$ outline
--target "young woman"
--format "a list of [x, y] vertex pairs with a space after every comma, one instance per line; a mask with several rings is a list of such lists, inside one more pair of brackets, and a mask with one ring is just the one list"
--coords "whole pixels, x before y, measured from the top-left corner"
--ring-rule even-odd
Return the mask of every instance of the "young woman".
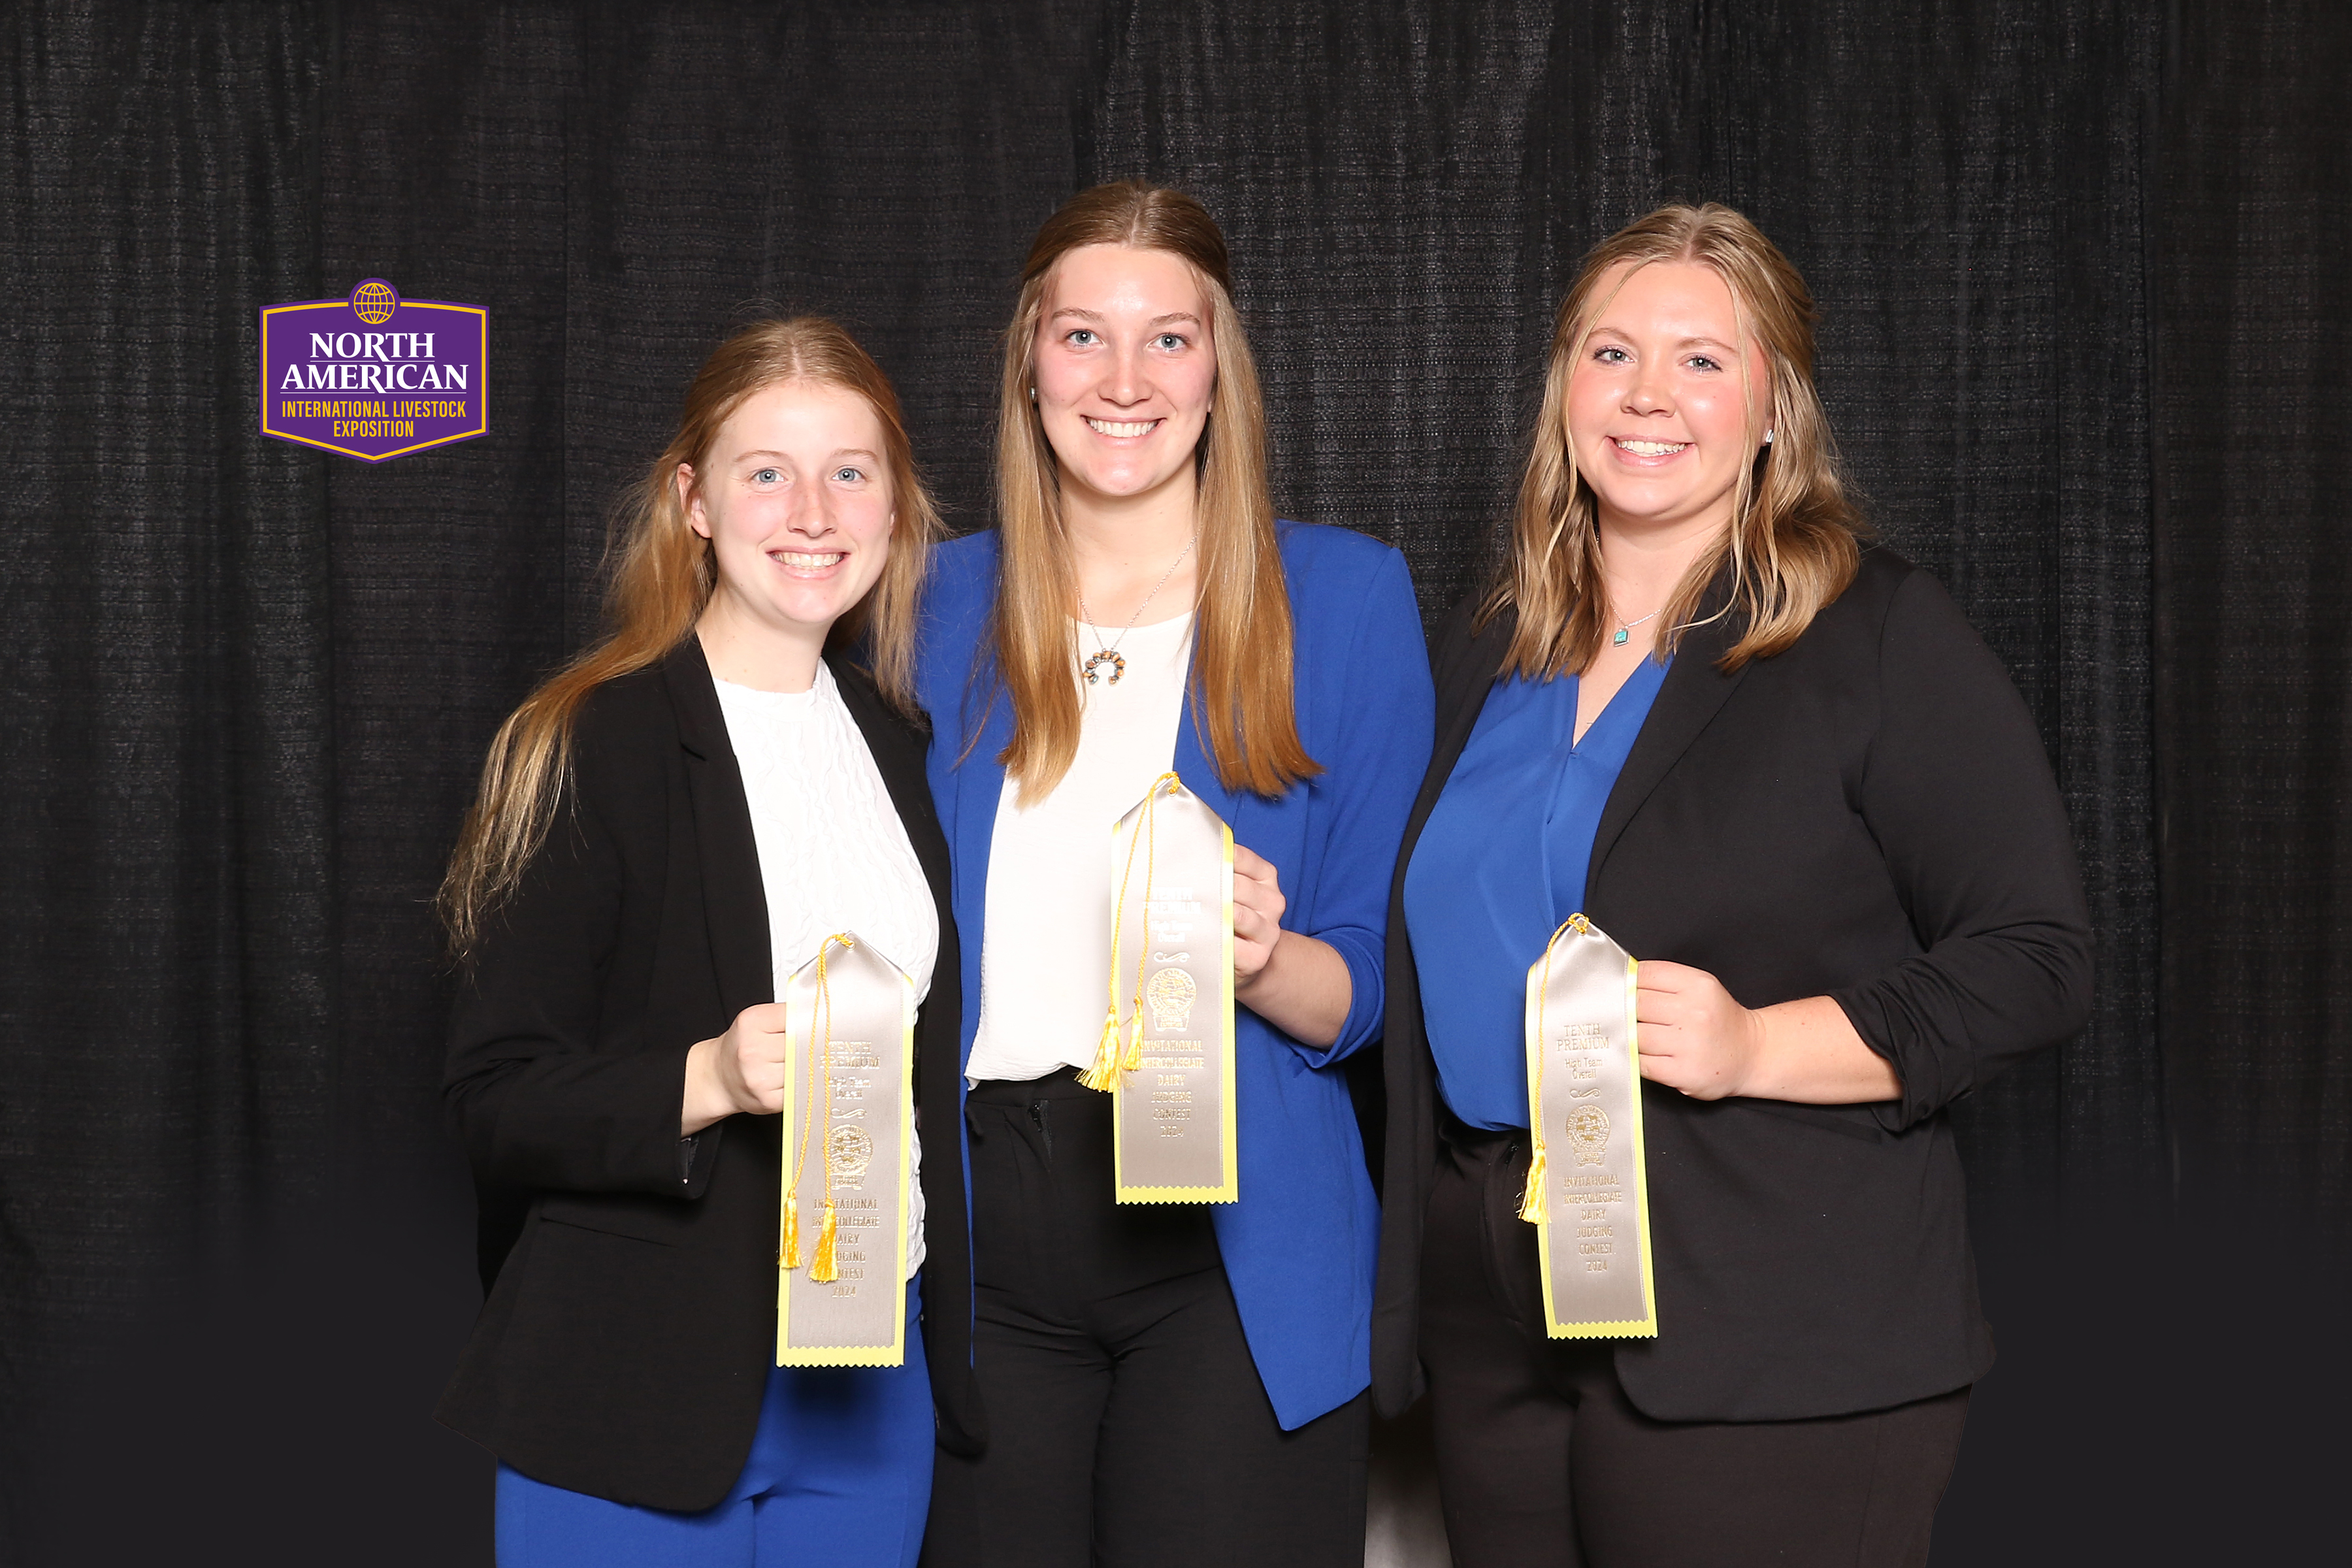
[[[975, 1455], [941, 1454], [928, 1561], [944, 1564], [1361, 1563], [1374, 1199], [1339, 1062], [1377, 1034], [1388, 870], [1426, 753], [1431, 697], [1415, 605], [1402, 557], [1356, 533], [1275, 521], [1265, 483], [1264, 420], [1254, 367], [1233, 305], [1223, 237], [1199, 204], [1176, 192], [1126, 183], [1084, 192], [1046, 222], [1031, 249], [1006, 345], [1000, 407], [998, 526], [941, 550], [927, 600], [918, 686], [937, 723], [929, 774], [953, 854], [968, 994], [966, 1125], [978, 1295], [973, 1365], [986, 1411], [986, 1443]], [[1110, 948], [1110, 827], [1171, 767], [1234, 833], [1239, 1201], [1227, 1205], [1115, 1205], [1109, 1098], [1077, 1082], [1101, 1038]]]
[[[960, 984], [943, 844], [925, 786], [911, 686], [914, 599], [939, 521], [915, 474], [897, 399], [880, 369], [838, 326], [805, 317], [747, 327], [715, 351], [691, 384], [679, 427], [637, 495], [608, 601], [613, 633], [537, 689], [500, 730], [443, 892], [443, 910], [464, 967], [446, 1078], [451, 1117], [486, 1187], [526, 1190], [530, 1210], [502, 1265], [439, 1416], [498, 1454], [498, 1555], [506, 1567], [804, 1563], [903, 1565], [919, 1550], [935, 1429], [923, 1339], [911, 1331], [898, 1368], [780, 1369], [776, 1364], [784, 983], [832, 932], [854, 932], [906, 971], [920, 997], [916, 1093], [954, 1122]], [[912, 1194], [904, 1275], [955, 1304], [923, 1317], [946, 1410], [968, 1404], [963, 1188], [951, 1152]]]
[[[2032, 720], [2002, 669], [1934, 580], [1887, 551], [1862, 549], [1811, 380], [1812, 305], [1799, 274], [1744, 217], [1715, 205], [1661, 209], [1596, 247], [1562, 305], [1539, 422], [1500, 580], [1458, 612], [1438, 648], [1439, 740], [1400, 863], [1389, 946], [1387, 1201], [1376, 1373], [1384, 1408], [1404, 1405], [1426, 1373], [1451, 1548], [1463, 1568], [1758, 1563], [1924, 1563], [1933, 1513], [1956, 1455], [1970, 1384], [1991, 1362], [1964, 1230], [1962, 1176], [1943, 1110], [2011, 1061], [2080, 1028], [2087, 1012], [2091, 946], [2066, 822]], [[1561, 921], [1580, 911], [1639, 961], [1636, 1002], [1657, 1337], [1549, 1339], [1532, 1226], [1519, 1219], [1531, 1159], [1522, 1011], [1527, 973]]]

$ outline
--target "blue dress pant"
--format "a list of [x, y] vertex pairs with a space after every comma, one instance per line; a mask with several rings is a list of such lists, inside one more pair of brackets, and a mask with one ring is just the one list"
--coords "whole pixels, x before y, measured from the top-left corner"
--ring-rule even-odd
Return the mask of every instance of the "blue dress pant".
[[627, 1505], [541, 1483], [501, 1464], [496, 1493], [497, 1561], [502, 1568], [774, 1568], [783, 1564], [822, 1564], [825, 1568], [912, 1568], [921, 1544], [932, 1479], [935, 1431], [928, 1373], [909, 1284], [906, 1363], [898, 1368], [772, 1368], [749, 1458], [733, 1489], [719, 1504], [700, 1512], [680, 1513]]

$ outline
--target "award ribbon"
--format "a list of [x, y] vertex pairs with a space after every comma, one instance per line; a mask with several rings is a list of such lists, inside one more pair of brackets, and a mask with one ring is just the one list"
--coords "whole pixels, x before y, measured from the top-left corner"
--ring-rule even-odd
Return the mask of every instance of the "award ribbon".
[[1635, 961], [1579, 912], [1558, 928], [1527, 977], [1525, 1024], [1533, 1153], [1519, 1217], [1537, 1226], [1548, 1334], [1553, 1338], [1655, 1337], [1658, 1331], [1653, 1283], [1637, 1047]]
[[[827, 936], [816, 955], [791, 976], [783, 991], [787, 1040], [776, 1362], [781, 1366], [896, 1366], [904, 1363], [905, 1300], [904, 1283], [913, 1121], [914, 984], [896, 965], [852, 933]], [[803, 1217], [815, 1216], [814, 1239], [803, 1255]]]
[[1112, 940], [1107, 1016], [1094, 1064], [1078, 1080], [1088, 1088], [1113, 1091], [1116, 1198], [1118, 1203], [1230, 1203], [1238, 1198], [1234, 1101], [1233, 839], [1228, 825], [1169, 772], [1113, 826]]

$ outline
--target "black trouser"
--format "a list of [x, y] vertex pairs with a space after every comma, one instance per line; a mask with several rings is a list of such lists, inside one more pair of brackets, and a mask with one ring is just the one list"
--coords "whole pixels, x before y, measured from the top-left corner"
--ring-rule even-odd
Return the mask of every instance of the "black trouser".
[[1031, 1082], [982, 1082], [968, 1099], [977, 1292], [975, 1363], [990, 1439], [976, 1461], [940, 1451], [923, 1560], [928, 1568], [1069, 1568], [1263, 1563], [1361, 1568], [1368, 1404], [1363, 1396], [1287, 1434], [1280, 1429], [1247, 1347], [1205, 1206], [1115, 1205], [1109, 1096], [1083, 1089], [1067, 1070]]
[[1643, 1416], [1625, 1396], [1607, 1342], [1549, 1340], [1544, 1333], [1534, 1227], [1517, 1217], [1528, 1166], [1527, 1134], [1466, 1132], [1456, 1122], [1441, 1143], [1438, 1176], [1427, 1214], [1422, 1285], [1421, 1354], [1429, 1378], [1443, 1506], [1455, 1568], [1733, 1568], [1750, 1563], [1902, 1568], [1926, 1563], [1933, 1516], [1958, 1453], [1968, 1389], [1888, 1409], [1819, 1419], [1754, 1423], [1668, 1423]]

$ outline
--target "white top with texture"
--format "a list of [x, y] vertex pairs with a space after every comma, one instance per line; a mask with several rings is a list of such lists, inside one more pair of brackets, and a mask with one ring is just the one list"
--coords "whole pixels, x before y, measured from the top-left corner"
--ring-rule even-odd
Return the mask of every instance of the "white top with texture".
[[[1107, 1010], [1110, 941], [1112, 827], [1171, 766], [1191, 654], [1192, 618], [1190, 613], [1167, 621], [1134, 626], [1117, 640], [1125, 668], [1118, 683], [1080, 684], [1085, 720], [1070, 773], [1043, 800], [1026, 800], [1008, 778], [994, 817], [987, 880], [978, 1035], [965, 1071], [969, 1079], [1033, 1080], [1067, 1065], [1083, 1068], [1092, 1063]], [[1103, 646], [1093, 629], [1073, 622], [1086, 655]]]
[[[714, 681], [728, 731], [743, 777], [769, 915], [775, 995], [830, 933], [854, 932], [910, 975], [919, 1004], [929, 990], [939, 943], [938, 912], [929, 886], [868, 747], [823, 663], [808, 692], [771, 692], [722, 680]], [[920, 1184], [909, 1182], [907, 1278], [913, 1278], [925, 1255]], [[919, 1171], [919, 1142], [910, 1149], [913, 1171]]]

